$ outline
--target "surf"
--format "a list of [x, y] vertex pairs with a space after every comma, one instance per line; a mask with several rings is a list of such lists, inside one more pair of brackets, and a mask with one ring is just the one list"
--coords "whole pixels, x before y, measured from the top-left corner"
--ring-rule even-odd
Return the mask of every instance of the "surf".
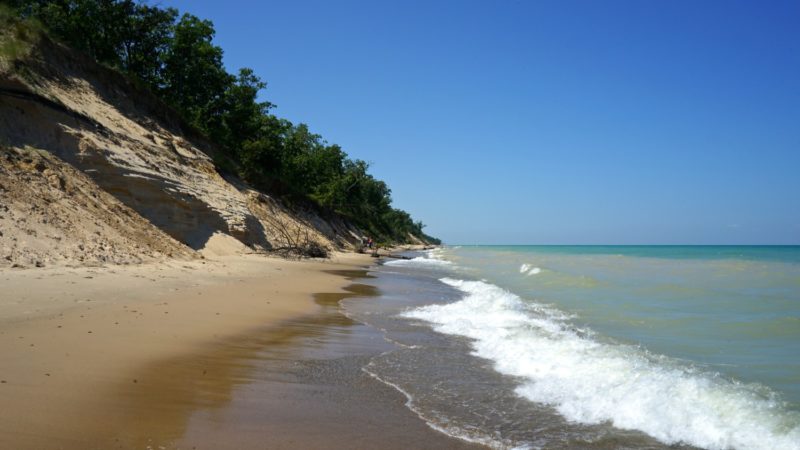
[[688, 444], [711, 449], [800, 449], [800, 417], [796, 411], [789, 410], [776, 392], [756, 383], [744, 383], [698, 367], [689, 362], [651, 353], [641, 347], [598, 337], [591, 329], [574, 326], [571, 315], [552, 306], [529, 300], [488, 282], [442, 277], [440, 281], [461, 291], [464, 298], [453, 303], [424, 306], [402, 313], [405, 318], [422, 321], [441, 333], [470, 338], [473, 355], [492, 361], [496, 371], [522, 380], [515, 390], [518, 395], [533, 402], [549, 405], [568, 420], [584, 424], [608, 423], [620, 429], [639, 430], [666, 444]]

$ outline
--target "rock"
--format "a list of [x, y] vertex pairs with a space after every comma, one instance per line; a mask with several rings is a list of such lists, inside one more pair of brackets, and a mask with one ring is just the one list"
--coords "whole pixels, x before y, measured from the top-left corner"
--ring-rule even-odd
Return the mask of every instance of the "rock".
[[47, 180], [49, 185], [56, 189], [63, 191], [65, 186], [63, 178], [53, 171], [49, 169], [43, 173]]

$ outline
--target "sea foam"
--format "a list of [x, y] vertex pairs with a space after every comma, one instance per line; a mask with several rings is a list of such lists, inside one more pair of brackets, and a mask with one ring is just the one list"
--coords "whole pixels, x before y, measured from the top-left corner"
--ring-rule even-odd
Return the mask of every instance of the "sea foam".
[[539, 267], [535, 267], [529, 264], [525, 263], [524, 263], [520, 266], [519, 270], [521, 274], [529, 275], [527, 276], [538, 274], [542, 271]]
[[390, 266], [416, 266], [439, 267], [448, 267], [453, 266], [453, 263], [447, 260], [442, 258], [440, 249], [434, 249], [423, 252], [422, 256], [417, 257], [410, 259], [399, 259], [388, 261], [383, 264]]
[[637, 347], [599, 341], [572, 326], [568, 316], [556, 309], [522, 299], [509, 291], [485, 282], [444, 278], [440, 281], [463, 291], [464, 298], [451, 304], [426, 306], [406, 312], [403, 316], [430, 322], [436, 331], [471, 338], [474, 355], [494, 361], [497, 371], [526, 380], [515, 389], [518, 394], [532, 401], [551, 405], [568, 420], [588, 424], [608, 422], [618, 428], [640, 430], [667, 444], [683, 443], [713, 449], [800, 449], [800, 417], [785, 408], [772, 392], [761, 386], [744, 384], [682, 364], [668, 358], [651, 354]]

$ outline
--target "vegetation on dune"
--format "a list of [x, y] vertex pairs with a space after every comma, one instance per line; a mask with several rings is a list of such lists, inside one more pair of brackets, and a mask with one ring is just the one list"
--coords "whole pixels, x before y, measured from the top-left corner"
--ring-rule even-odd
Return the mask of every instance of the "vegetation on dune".
[[[330, 144], [303, 124], [294, 124], [271, 113], [273, 105], [257, 98], [266, 85], [251, 69], [243, 68], [236, 74], [228, 73], [222, 64], [223, 50], [213, 43], [215, 32], [213, 23], [190, 14], [180, 15], [176, 9], [153, 6], [129, 0], [10, 0], [11, 9], [18, 17], [41, 24], [50, 36], [139, 81], [177, 110], [185, 120], [220, 146], [225, 157], [219, 161], [256, 187], [279, 196], [292, 203], [312, 206], [322, 211], [335, 212], [347, 218], [378, 240], [386, 242], [407, 242], [410, 235], [431, 242], [440, 242], [423, 233], [423, 223], [413, 221], [409, 213], [392, 207], [391, 191], [385, 183], [368, 173], [368, 163], [351, 159], [338, 145]], [[16, 53], [17, 49], [10, 46], [3, 51]]]
[[12, 61], [27, 56], [31, 47], [31, 42], [35, 41], [35, 36], [41, 32], [41, 28], [37, 22], [33, 21], [22, 22], [14, 19], [14, 11], [9, 9], [7, 6], [0, 4], [0, 38], [0, 58], [7, 61]]

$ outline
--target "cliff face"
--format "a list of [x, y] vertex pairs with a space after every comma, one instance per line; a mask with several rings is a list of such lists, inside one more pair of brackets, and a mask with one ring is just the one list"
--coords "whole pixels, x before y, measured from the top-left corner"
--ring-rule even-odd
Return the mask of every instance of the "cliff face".
[[214, 147], [190, 130], [185, 130], [175, 115], [148, 92], [137, 88], [124, 77], [42, 37], [21, 55], [0, 58], [0, 258], [0, 265], [86, 264], [108, 262], [125, 263], [169, 256], [190, 256], [208, 246], [210, 240], [236, 240], [249, 251], [278, 250], [302, 241], [315, 241], [328, 248], [346, 248], [357, 240], [360, 232], [339, 218], [324, 219], [311, 212], [293, 212], [266, 194], [251, 189], [235, 177], [222, 175], [213, 164]]

